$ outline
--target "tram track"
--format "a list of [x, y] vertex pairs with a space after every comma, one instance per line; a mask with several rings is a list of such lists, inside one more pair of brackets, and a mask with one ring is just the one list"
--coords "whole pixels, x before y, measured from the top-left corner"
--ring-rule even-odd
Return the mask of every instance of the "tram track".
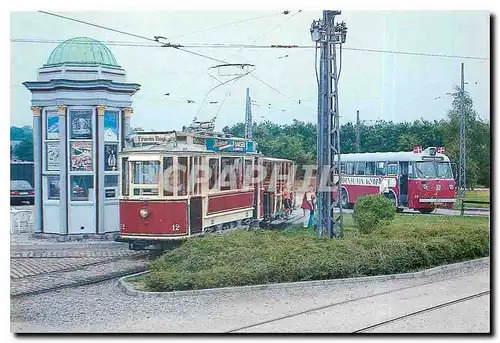
[[418, 315], [434, 311], [443, 308], [467, 301], [490, 294], [490, 291], [484, 291], [469, 296], [463, 297], [450, 301], [446, 302], [433, 306], [428, 307], [421, 310], [416, 311], [400, 316], [365, 327], [352, 332], [353, 333], [362, 333], [372, 329], [380, 327], [399, 321]]
[[[245, 330], [295, 317], [314, 312], [333, 308], [352, 303], [394, 293], [413, 289], [446, 281], [469, 277], [471, 274], [467, 275], [459, 276], [454, 276], [434, 281], [425, 282], [419, 284], [395, 289], [359, 297], [336, 302], [326, 305], [316, 307], [279, 317], [259, 322], [234, 329], [224, 332], [227, 333], [237, 333], [240, 331]], [[437, 305], [429, 307], [375, 324], [361, 328], [351, 333], [360, 333], [367, 330], [401, 320], [409, 317], [441, 308], [469, 300], [489, 294], [491, 292], [488, 290], [447, 302]]]
[[56, 291], [68, 288], [73, 288], [100, 283], [111, 280], [145, 271], [150, 261], [156, 257], [149, 253], [144, 253], [132, 257], [116, 258], [85, 265], [62, 269], [15, 279], [11, 279], [11, 298], [18, 298]]

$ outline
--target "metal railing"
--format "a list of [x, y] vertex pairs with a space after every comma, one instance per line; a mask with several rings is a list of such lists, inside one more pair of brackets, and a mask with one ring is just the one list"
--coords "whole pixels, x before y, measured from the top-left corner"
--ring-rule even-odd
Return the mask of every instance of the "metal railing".
[[461, 215], [464, 215], [464, 211], [468, 210], [483, 211], [490, 211], [489, 206], [486, 208], [468, 208], [464, 207], [464, 204], [485, 204], [490, 205], [490, 202], [488, 201], [481, 201], [465, 200], [465, 199], [461, 201]]
[[34, 225], [31, 210], [19, 210], [11, 208], [10, 213], [10, 234], [21, 233], [32, 233]]

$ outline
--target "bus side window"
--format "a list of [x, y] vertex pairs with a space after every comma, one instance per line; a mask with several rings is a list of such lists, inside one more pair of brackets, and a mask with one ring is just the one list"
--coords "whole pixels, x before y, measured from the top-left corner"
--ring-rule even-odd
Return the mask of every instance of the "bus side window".
[[414, 178], [413, 171], [413, 162], [410, 162], [408, 166], [408, 177], [410, 178]]
[[354, 162], [347, 162], [346, 167], [347, 171], [346, 169], [346, 174], [349, 175], [354, 175], [354, 172], [355, 166]]
[[387, 174], [388, 175], [397, 175], [398, 169], [398, 164], [396, 163], [389, 163], [387, 167], [388, 167]]
[[377, 162], [376, 169], [376, 175], [386, 175], [386, 163], [384, 162]]
[[365, 162], [356, 162], [356, 175], [365, 175]]
[[341, 174], [345, 174], [346, 172], [346, 164], [345, 162], [341, 162], [341, 169], [340, 167], [341, 171]]
[[375, 162], [367, 162], [366, 164], [365, 175], [375, 175]]

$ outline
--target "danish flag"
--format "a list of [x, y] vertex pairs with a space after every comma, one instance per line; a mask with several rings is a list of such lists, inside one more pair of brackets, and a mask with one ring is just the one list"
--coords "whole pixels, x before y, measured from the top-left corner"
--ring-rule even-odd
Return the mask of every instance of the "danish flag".
[[413, 152], [416, 153], [422, 153], [422, 146], [420, 145], [418, 146], [413, 148]]
[[443, 147], [438, 147], [437, 149], [437, 153], [441, 153], [444, 154], [445, 152], [445, 148]]

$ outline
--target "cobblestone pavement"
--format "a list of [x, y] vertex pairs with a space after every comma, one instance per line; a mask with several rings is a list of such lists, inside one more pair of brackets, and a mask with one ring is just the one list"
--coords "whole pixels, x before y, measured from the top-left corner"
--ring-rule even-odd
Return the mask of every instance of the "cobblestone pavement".
[[91, 282], [114, 276], [131, 274], [145, 270], [148, 264], [148, 258], [143, 256], [133, 259], [124, 259], [112, 261], [96, 261], [92, 264], [79, 266], [69, 270], [61, 270], [54, 272], [47, 272], [43, 274], [22, 277], [11, 280], [11, 297], [29, 292], [35, 292], [78, 285], [79, 284]]
[[128, 244], [95, 240], [86, 240], [79, 242], [59, 242], [51, 238], [40, 239], [27, 234], [11, 234], [10, 257], [11, 297], [29, 292], [40, 291], [91, 282], [99, 279], [108, 278], [114, 275], [123, 275], [144, 270], [148, 264], [149, 254], [144, 251], [133, 251], [128, 249]]

